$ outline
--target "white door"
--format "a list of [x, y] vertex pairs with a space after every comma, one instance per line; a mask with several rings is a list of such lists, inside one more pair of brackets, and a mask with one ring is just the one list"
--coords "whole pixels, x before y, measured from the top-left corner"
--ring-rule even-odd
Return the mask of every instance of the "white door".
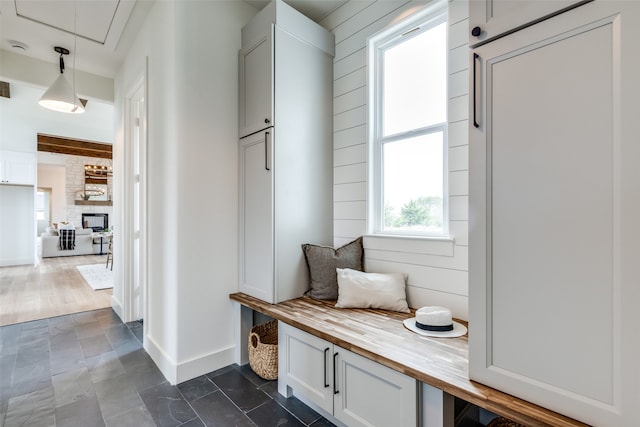
[[640, 345], [636, 329], [640, 321], [637, 308], [639, 272], [637, 244], [640, 234], [637, 216], [640, 212], [639, 174], [636, 163], [640, 158], [636, 104], [640, 90], [637, 78], [640, 68], [635, 42], [640, 39], [637, 23], [640, 18], [639, 2], [593, 2], [476, 49], [476, 80], [479, 90], [471, 97], [478, 127], [470, 125], [470, 378], [593, 425], [635, 425]]
[[273, 118], [273, 30], [252, 45], [241, 49], [239, 53], [239, 136], [243, 137], [258, 131], [274, 125]]
[[279, 322], [279, 351], [284, 351], [282, 362], [279, 367], [280, 376], [279, 381], [284, 381], [293, 391], [294, 395], [306, 401], [312, 402], [329, 413], [333, 413], [334, 395], [333, 344], [295, 328]]
[[128, 208], [130, 221], [129, 228], [129, 251], [131, 258], [127, 260], [129, 268], [128, 302], [129, 306], [130, 320], [140, 320], [145, 318], [146, 260], [146, 114], [144, 85], [142, 81], [136, 88], [128, 100], [129, 106], [129, 116], [130, 134], [128, 173], [130, 178], [128, 195], [129, 199]]
[[593, 0], [473, 0], [469, 1], [469, 44], [472, 46], [476, 44], [493, 38], [527, 24], [534, 22], [548, 16]]
[[240, 143], [240, 222], [240, 291], [248, 294], [267, 302], [274, 303], [274, 264], [273, 255], [274, 251], [273, 194], [273, 167], [272, 163], [273, 137], [273, 129], [244, 138]]

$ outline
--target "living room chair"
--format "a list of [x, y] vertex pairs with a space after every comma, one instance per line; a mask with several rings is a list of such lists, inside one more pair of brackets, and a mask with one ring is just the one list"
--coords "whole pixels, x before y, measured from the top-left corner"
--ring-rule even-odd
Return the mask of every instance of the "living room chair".
[[109, 264], [111, 261], [111, 270], [113, 270], [113, 248], [112, 250], [113, 235], [109, 235], [108, 238], [109, 239], [108, 244], [106, 267], [104, 268], [109, 268]]

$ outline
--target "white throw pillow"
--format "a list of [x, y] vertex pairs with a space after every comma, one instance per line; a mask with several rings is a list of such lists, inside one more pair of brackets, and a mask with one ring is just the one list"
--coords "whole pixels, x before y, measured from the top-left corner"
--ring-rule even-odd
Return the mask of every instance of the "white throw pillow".
[[403, 273], [367, 273], [350, 269], [343, 269], [337, 268], [338, 293], [338, 299], [335, 306], [339, 308], [373, 308], [390, 310], [408, 313], [410, 312], [406, 299], [406, 275]]

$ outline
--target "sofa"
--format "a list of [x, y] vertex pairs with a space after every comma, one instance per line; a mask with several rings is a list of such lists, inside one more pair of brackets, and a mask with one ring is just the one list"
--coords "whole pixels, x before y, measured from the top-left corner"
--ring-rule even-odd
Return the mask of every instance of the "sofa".
[[75, 228], [75, 248], [72, 250], [61, 250], [59, 247], [59, 236], [57, 230], [53, 230], [48, 228], [45, 232], [41, 234], [41, 238], [42, 258], [63, 256], [88, 255], [98, 254], [100, 250], [99, 238], [96, 243], [94, 244], [93, 230], [89, 228]]

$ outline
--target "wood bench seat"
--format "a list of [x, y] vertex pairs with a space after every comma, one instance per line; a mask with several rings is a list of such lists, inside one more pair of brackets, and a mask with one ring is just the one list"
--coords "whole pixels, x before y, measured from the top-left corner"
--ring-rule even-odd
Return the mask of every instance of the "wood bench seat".
[[432, 338], [420, 336], [406, 329], [401, 321], [414, 315], [374, 309], [340, 309], [334, 307], [334, 303], [303, 297], [276, 304], [270, 304], [242, 293], [230, 294], [230, 299], [242, 305], [337, 345], [485, 409], [528, 426], [584, 426], [585, 424], [541, 407], [470, 380], [468, 376], [468, 341], [466, 336], [458, 338]]

